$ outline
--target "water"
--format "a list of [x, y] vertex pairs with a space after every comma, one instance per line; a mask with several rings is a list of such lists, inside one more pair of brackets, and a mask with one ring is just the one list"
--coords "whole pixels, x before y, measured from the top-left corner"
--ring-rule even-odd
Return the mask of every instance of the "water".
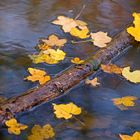
[[[45, 64], [37, 65], [32, 64], [31, 60], [29, 59], [28, 54], [32, 54], [36, 52], [35, 46], [39, 38], [47, 36], [54, 33], [69, 40], [73, 39], [64, 33], [59, 27], [51, 24], [51, 21], [55, 19], [59, 15], [63, 15], [75, 18], [84, 4], [86, 7], [81, 15], [79, 19], [87, 22], [91, 31], [99, 31], [99, 30], [108, 32], [110, 36], [113, 36], [123, 29], [128, 22], [132, 21], [131, 13], [135, 11], [140, 13], [140, 0], [130, 1], [132, 0], [69, 0], [65, 1], [59, 0], [28, 0], [30, 1], [22, 0], [21, 1], [15, 0], [6, 0], [4, 1], [0, 1], [0, 72], [0, 96], [8, 98], [17, 96], [28, 89], [36, 85], [29, 82], [25, 82], [23, 79], [27, 74], [27, 68], [32, 67], [45, 68], [50, 74], [54, 75], [72, 65], [66, 61], [57, 65], [50, 66]], [[140, 97], [139, 90], [140, 90], [140, 86], [132, 84], [123, 79], [122, 77], [111, 74], [102, 73], [98, 75], [101, 85], [99, 88], [94, 88], [88, 85], [85, 85], [84, 82], [74, 88], [65, 96], [40, 106], [34, 110], [18, 116], [18, 119], [23, 123], [29, 125], [29, 129], [23, 133], [18, 137], [16, 137], [7, 133], [7, 129], [3, 128], [0, 131], [0, 140], [26, 140], [31, 128], [34, 124], [38, 124], [42, 125], [49, 123], [55, 128], [56, 134], [55, 140], [94, 140], [119, 140], [118, 134], [121, 133], [131, 134], [135, 131], [140, 131], [140, 122], [139, 99], [137, 102], [136, 107], [134, 107], [129, 110], [121, 111], [112, 104], [111, 100], [112, 98], [130, 95]], [[85, 123], [85, 126], [81, 125], [79, 121], [72, 119], [69, 121], [59, 120], [55, 118], [52, 109], [52, 103], [64, 103], [73, 102], [83, 108], [83, 113], [77, 118]], [[90, 55], [95, 53], [97, 49], [90, 43], [77, 45], [67, 44], [64, 49], [68, 56], [71, 57], [78, 56], [82, 58], [86, 58]], [[139, 62], [140, 51], [136, 46], [129, 51], [125, 56], [117, 61], [116, 64], [123, 66], [131, 65], [132, 69], [140, 69], [140, 60]]]

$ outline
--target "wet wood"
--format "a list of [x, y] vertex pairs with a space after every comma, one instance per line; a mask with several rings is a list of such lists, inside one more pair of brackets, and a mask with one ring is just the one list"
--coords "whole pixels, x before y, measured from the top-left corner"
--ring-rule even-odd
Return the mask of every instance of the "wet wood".
[[55, 98], [65, 94], [69, 89], [76, 85], [82, 80], [86, 78], [88, 76], [94, 73], [100, 68], [100, 63], [105, 64], [109, 63], [115, 58], [121, 54], [126, 50], [134, 43], [134, 39], [124, 30], [125, 31], [120, 32], [117, 36], [113, 38], [112, 42], [104, 49], [99, 50], [95, 55], [88, 59], [87, 60], [84, 64], [80, 65], [75, 65], [57, 75], [56, 77], [44, 85], [30, 90], [20, 96], [13, 98], [10, 99], [6, 101], [0, 105], [0, 121], [1, 123], [8, 119], [12, 117], [16, 114], [22, 112], [27, 111], [32, 108], [42, 103], [55, 99]]

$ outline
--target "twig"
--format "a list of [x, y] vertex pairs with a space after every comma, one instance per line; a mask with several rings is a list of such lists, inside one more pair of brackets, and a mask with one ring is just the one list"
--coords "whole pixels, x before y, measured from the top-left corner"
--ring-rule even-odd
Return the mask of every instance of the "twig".
[[82, 125], [85, 126], [85, 123], [83, 122], [79, 119], [73, 115], [73, 118], [77, 121]]
[[85, 3], [82, 8], [75, 18], [73, 19], [77, 20], [81, 15], [86, 6]]

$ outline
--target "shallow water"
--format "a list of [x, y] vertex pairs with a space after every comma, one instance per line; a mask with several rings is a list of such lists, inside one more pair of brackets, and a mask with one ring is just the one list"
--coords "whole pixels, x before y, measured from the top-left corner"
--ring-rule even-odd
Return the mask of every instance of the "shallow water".
[[[22, 0], [6, 0], [4, 1], [0, 1], [0, 72], [0, 95], [8, 98], [16, 96], [36, 85], [29, 82], [25, 82], [23, 79], [27, 74], [27, 68], [32, 67], [45, 68], [49, 73], [53, 75], [65, 69], [71, 65], [68, 61], [52, 66], [43, 64], [39, 65], [33, 65], [27, 54], [32, 54], [36, 52], [35, 46], [39, 38], [47, 36], [54, 33], [69, 40], [74, 39], [63, 33], [63, 31], [57, 26], [51, 24], [51, 21], [59, 15], [63, 15], [75, 18], [84, 4], [86, 7], [81, 15], [79, 19], [87, 22], [91, 31], [96, 31], [100, 30], [108, 32], [110, 36], [113, 36], [123, 29], [132, 19], [132, 11], [140, 12], [140, 0], [130, 1], [132, 0], [69, 0], [65, 1], [59, 0], [28, 0], [30, 1]], [[112, 74], [100, 73], [98, 76], [102, 85], [98, 88], [94, 88], [88, 85], [85, 85], [84, 82], [69, 91], [67, 95], [53, 101], [40, 106], [34, 110], [18, 116], [18, 119], [23, 123], [27, 124], [31, 127], [35, 124], [45, 125], [43, 124], [48, 123], [55, 127], [56, 135], [55, 140], [88, 140], [92, 139], [97, 140], [119, 140], [118, 134], [121, 133], [131, 134], [135, 131], [140, 131], [140, 122], [139, 99], [137, 102], [137, 106], [125, 111], [121, 111], [112, 104], [111, 99], [115, 97], [119, 97], [129, 95], [140, 97], [139, 93], [140, 87], [139, 85], [135, 85], [128, 82], [121, 77]], [[78, 117], [86, 126], [81, 125], [81, 123], [73, 119], [69, 121], [58, 120], [54, 116], [51, 103], [64, 103], [73, 102], [83, 108], [83, 113]], [[67, 44], [64, 49], [68, 56], [71, 57], [78, 56], [82, 58], [86, 58], [90, 55], [95, 53], [97, 49], [90, 43], [84, 43], [80, 45]], [[117, 61], [116, 64], [123, 66], [131, 65], [133, 69], [140, 69], [140, 60], [139, 62], [140, 50], [136, 47], [134, 47], [122, 58]], [[30, 135], [30, 129], [22, 133], [21, 137], [16, 137], [8, 134], [6, 129], [2, 128], [0, 134], [0, 140], [26, 140], [29, 133]]]

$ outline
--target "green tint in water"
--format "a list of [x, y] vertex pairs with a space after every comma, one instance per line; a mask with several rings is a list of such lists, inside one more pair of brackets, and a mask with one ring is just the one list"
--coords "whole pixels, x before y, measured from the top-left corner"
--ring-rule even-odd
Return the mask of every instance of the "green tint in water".
[[[63, 31], [57, 26], [51, 24], [51, 21], [59, 15], [63, 15], [72, 17], [76, 17], [84, 3], [86, 7], [80, 18], [80, 19], [87, 22], [91, 31], [96, 31], [100, 30], [108, 32], [110, 36], [112, 36], [120, 31], [131, 19], [131, 12], [140, 10], [140, 0], [130, 1], [132, 0], [27, 0], [7, 0], [3, 1], [0, 1], [0, 72], [0, 95], [8, 98], [16, 96], [36, 85], [22, 80], [27, 75], [26, 71], [28, 67], [38, 67], [45, 68], [49, 73], [53, 75], [67, 68], [71, 64], [66, 61], [57, 65], [52, 65], [52, 66], [43, 64], [37, 65], [32, 64], [27, 54], [32, 54], [36, 52], [34, 47], [40, 37], [46, 37], [50, 34], [54, 33], [69, 40], [73, 39], [73, 38], [63, 33]], [[64, 103], [73, 102], [83, 108], [83, 113], [78, 118], [86, 125], [82, 125], [79, 121], [72, 119], [69, 121], [60, 120], [56, 119], [53, 113], [51, 103], [44, 104], [37, 108], [18, 117], [21, 122], [30, 126], [27, 131], [23, 132], [21, 136], [17, 137], [8, 134], [7, 129], [3, 128], [0, 129], [0, 140], [26, 140], [29, 133], [30, 135], [30, 128], [35, 124], [43, 125], [46, 123], [50, 123], [55, 128], [56, 134], [56, 140], [119, 140], [118, 133], [125, 133], [130, 134], [140, 129], [140, 122], [139, 101], [137, 102], [137, 106], [126, 111], [121, 111], [112, 104], [111, 99], [115, 97], [119, 97], [129, 95], [140, 97], [140, 86], [132, 84], [118, 76], [111, 74], [100, 73], [99, 78], [102, 85], [98, 88], [94, 88], [88, 85], [82, 83], [77, 87], [72, 90], [65, 96], [54, 101], [56, 103]], [[97, 49], [90, 43], [84, 43], [81, 45], [72, 46], [71, 44], [67, 44], [64, 49], [70, 57], [78, 56], [82, 58], [86, 58], [90, 55], [95, 53]], [[116, 63], [122, 66], [132, 65], [132, 68], [140, 69], [140, 63], [139, 58], [140, 54], [140, 50], [134, 47], [126, 56]]]

